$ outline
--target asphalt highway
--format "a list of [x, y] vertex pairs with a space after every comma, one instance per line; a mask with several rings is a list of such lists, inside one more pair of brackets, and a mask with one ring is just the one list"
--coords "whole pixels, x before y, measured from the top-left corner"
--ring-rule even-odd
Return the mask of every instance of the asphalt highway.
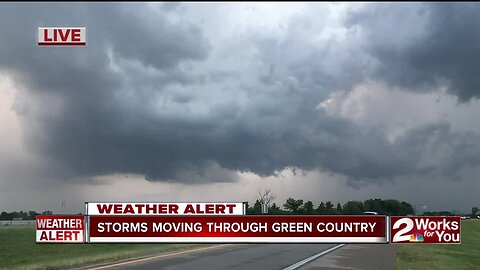
[[250, 270], [259, 269], [297, 269], [307, 258], [315, 258], [327, 252], [332, 251], [336, 244], [241, 244], [233, 245], [222, 245], [194, 251], [180, 252], [168, 255], [162, 255], [152, 258], [114, 264], [104, 267], [92, 268], [95, 269], [155, 269], [174, 270], [207, 269], [213, 270], [218, 269]]

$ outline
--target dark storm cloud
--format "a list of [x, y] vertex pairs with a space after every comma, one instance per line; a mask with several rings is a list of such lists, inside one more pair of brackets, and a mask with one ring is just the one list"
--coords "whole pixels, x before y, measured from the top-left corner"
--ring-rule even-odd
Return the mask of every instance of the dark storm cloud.
[[[466, 145], [479, 142], [476, 136], [460, 136], [449, 129], [448, 125], [430, 125], [410, 131], [391, 144], [382, 131], [361, 128], [347, 120], [329, 116], [315, 107], [333, 91], [350, 88], [367, 78], [369, 58], [358, 54], [355, 44], [346, 44], [334, 39], [320, 47], [298, 44], [301, 23], [291, 25], [284, 41], [268, 38], [238, 39], [240, 49], [234, 53], [227, 50], [225, 57], [215, 63], [208, 62], [216, 44], [210, 44], [201, 29], [185, 20], [172, 18], [178, 8], [157, 9], [135, 4], [110, 5], [104, 4], [33, 4], [25, 5], [3, 4], [0, 13], [0, 68], [12, 76], [21, 87], [14, 109], [21, 117], [28, 146], [45, 160], [63, 169], [59, 177], [65, 178], [102, 175], [114, 173], [133, 173], [145, 175], [148, 180], [191, 182], [227, 181], [235, 180], [229, 171], [248, 171], [263, 176], [272, 175], [286, 168], [298, 168], [302, 170], [323, 170], [346, 176], [350, 179], [378, 182], [409, 174], [423, 175], [439, 173], [439, 165], [451, 165], [450, 175], [461, 168], [464, 162], [474, 165], [480, 162], [476, 153], [464, 152]], [[89, 45], [84, 48], [40, 48], [35, 46], [33, 38], [38, 25], [86, 25]], [[256, 59], [243, 59], [241, 55], [250, 45], [259, 52]], [[229, 55], [238, 62], [233, 69], [221, 70]], [[261, 68], [255, 65], [240, 66], [249, 61], [260, 64]], [[437, 146], [445, 148], [446, 153], [436, 153]], [[444, 158], [429, 159], [429, 152]], [[443, 156], [453, 156], [458, 162], [451, 162]], [[355, 23], [363, 22], [360, 15]], [[339, 59], [343, 52], [347, 57]]]
[[347, 21], [352, 28], [362, 31], [364, 37], [363, 48], [379, 61], [375, 71], [375, 77], [401, 87], [405, 87], [419, 91], [431, 90], [447, 84], [449, 92], [463, 102], [480, 97], [480, 79], [478, 75], [478, 66], [480, 66], [480, 16], [480, 5], [476, 3], [442, 3], [410, 4], [369, 4], [359, 11], [353, 12]]
[[[162, 123], [151, 119], [141, 106], [144, 101], [149, 99], [154, 93], [162, 91], [162, 86], [169, 83], [188, 83], [190, 77], [179, 71], [181, 62], [205, 59], [208, 53], [208, 43], [198, 28], [187, 23], [170, 23], [159, 9], [151, 11], [144, 6], [135, 4], [115, 5], [92, 4], [88, 5], [72, 4], [35, 4], [27, 5], [3, 4], [1, 11], [0, 65], [2, 70], [15, 77], [19, 83], [27, 89], [23, 96], [29, 96], [30, 102], [20, 98], [15, 105], [16, 112], [23, 116], [28, 144], [46, 159], [50, 158], [70, 169], [73, 175], [95, 175], [113, 172], [132, 172], [152, 174], [151, 170], [159, 172], [154, 176], [172, 177], [168, 172], [176, 171], [185, 164], [176, 155], [184, 155], [181, 150], [177, 152], [171, 143], [173, 135]], [[56, 25], [85, 25], [88, 30], [88, 46], [84, 48], [37, 48], [34, 41], [37, 26], [52, 26]], [[153, 69], [155, 79], [137, 76], [131, 72], [119, 71], [113, 67], [112, 58], [139, 63], [142, 69]], [[148, 80], [141, 85], [137, 80]], [[127, 104], [123, 101], [135, 103], [136, 99], [138, 104]], [[134, 101], [127, 99], [131, 93]], [[55, 103], [59, 108], [52, 108]]]

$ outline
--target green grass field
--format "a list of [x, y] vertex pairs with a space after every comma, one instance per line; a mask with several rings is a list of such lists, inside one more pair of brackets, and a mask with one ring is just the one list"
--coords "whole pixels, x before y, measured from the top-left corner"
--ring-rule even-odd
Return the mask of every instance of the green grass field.
[[35, 227], [30, 227], [4, 228], [0, 228], [0, 269], [62, 269], [112, 261], [162, 252], [173, 251], [183, 249], [192, 248], [200, 245], [186, 244], [35, 244]]
[[464, 269], [480, 269], [480, 220], [471, 220], [469, 221], [463, 221], [461, 225], [461, 239], [462, 243], [459, 245], [433, 245], [435, 244], [425, 245], [420, 244], [404, 245], [397, 245], [397, 260], [396, 264], [398, 270], [417, 269], [433, 269], [437, 270]]

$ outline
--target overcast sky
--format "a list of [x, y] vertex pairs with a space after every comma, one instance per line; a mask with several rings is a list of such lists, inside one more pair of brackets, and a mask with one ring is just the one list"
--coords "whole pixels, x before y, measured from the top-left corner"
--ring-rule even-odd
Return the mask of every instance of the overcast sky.
[[[65, 201], [66, 212], [81, 212], [84, 201], [253, 201], [258, 190], [269, 188], [277, 195], [276, 204], [281, 204], [290, 196], [308, 200], [342, 202], [375, 198], [394, 198], [433, 210], [468, 210], [480, 204], [480, 75], [480, 5], [476, 3], [449, 4], [439, 3], [368, 4], [288, 3], [168, 4], [152, 3], [144, 4], [122, 3], [59, 4], [1, 3], [0, 9], [0, 210], [60, 210], [61, 201]], [[36, 38], [38, 26], [86, 26], [88, 39], [87, 47], [37, 47]]]

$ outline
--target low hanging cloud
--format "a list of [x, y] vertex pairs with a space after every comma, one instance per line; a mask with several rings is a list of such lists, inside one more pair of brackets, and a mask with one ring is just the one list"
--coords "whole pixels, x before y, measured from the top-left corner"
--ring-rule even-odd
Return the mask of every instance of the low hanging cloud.
[[[392, 47], [379, 39], [395, 29], [375, 29], [382, 16], [396, 16], [393, 9], [372, 17], [371, 10], [388, 8], [369, 5], [363, 10], [351, 14], [347, 28], [357, 24], [372, 43], [362, 43], [362, 35], [353, 34], [358, 43], [348, 43], [351, 33], [340, 27], [338, 34], [328, 35], [328, 21], [314, 21], [315, 16], [298, 16], [287, 22], [281, 37], [267, 33], [241, 33], [221, 43], [212, 43], [201, 24], [189, 21], [181, 7], [137, 4], [37, 4], [25, 5], [3, 4], [0, 13], [0, 71], [14, 78], [18, 91], [13, 108], [21, 120], [28, 149], [59, 170], [48, 173], [63, 179], [123, 173], [142, 174], [149, 180], [191, 183], [225, 182], [237, 180], [235, 172], [252, 172], [261, 176], [270, 176], [288, 168], [308, 171], [321, 170], [345, 176], [353, 182], [380, 182], [410, 175], [433, 177], [440, 175], [454, 175], [465, 166], [476, 166], [480, 163], [477, 134], [462, 134], [451, 129], [449, 123], [430, 123], [408, 130], [394, 141], [389, 141], [384, 130], [360, 126], [348, 119], [330, 115], [317, 106], [334, 92], [349, 89], [373, 77], [413, 89], [418, 86], [435, 88], [436, 77], [452, 81], [451, 93], [463, 100], [475, 97], [475, 80], [461, 72], [472, 72], [470, 64], [463, 65], [460, 60], [451, 62], [452, 52], [444, 58], [442, 41], [436, 41], [433, 52], [421, 50], [422, 40], [434, 39], [440, 19], [436, 18], [438, 6], [424, 7], [428, 20], [419, 15], [426, 25], [412, 42]], [[87, 27], [89, 45], [84, 48], [37, 48], [32, 39], [38, 25], [83, 25]], [[434, 57], [437, 52], [440, 58], [429, 64], [425, 60]], [[418, 9], [415, 5], [401, 11], [409, 13]], [[466, 54], [476, 52], [474, 48], [460, 50]], [[405, 64], [397, 63], [400, 58], [406, 58]], [[405, 39], [409, 37], [408, 31], [404, 30]]]
[[361, 39], [360, 46], [377, 60], [377, 64], [374, 69], [374, 76], [383, 81], [415, 91], [431, 91], [437, 89], [443, 85], [447, 85], [450, 93], [458, 98], [459, 102], [465, 102], [471, 99], [480, 97], [480, 80], [477, 75], [480, 62], [480, 30], [478, 26], [480, 22], [480, 6], [476, 3], [452, 3], [448, 4], [430, 3], [405, 3], [394, 6], [385, 3], [366, 5], [362, 8], [351, 13], [346, 21], [348, 26], [353, 30], [358, 32]]

